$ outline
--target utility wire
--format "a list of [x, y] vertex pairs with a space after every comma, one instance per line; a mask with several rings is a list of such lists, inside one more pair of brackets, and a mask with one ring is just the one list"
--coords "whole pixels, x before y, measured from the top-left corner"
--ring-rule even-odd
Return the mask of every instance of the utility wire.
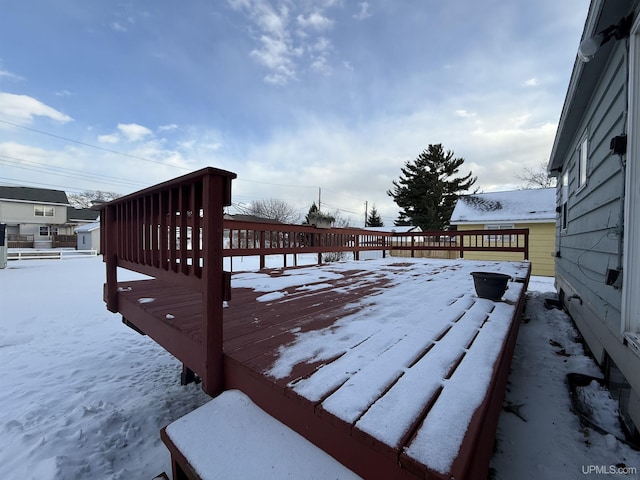
[[[146, 162], [174, 168], [186, 171], [191, 171], [191, 169], [171, 164], [157, 160], [154, 160], [130, 154], [66, 137], [48, 132], [29, 127], [5, 120], [0, 119], [0, 123], [23, 129], [32, 132], [80, 145], [110, 153]], [[238, 178], [237, 181], [281, 187], [294, 188], [317, 188], [316, 186], [304, 185], [300, 185], [282, 184], [260, 181]], [[333, 190], [320, 187], [327, 191], [331, 191], [335, 194], [351, 198], [360, 201], [362, 200], [345, 193], [340, 193]], [[358, 215], [361, 213], [343, 209], [337, 209], [353, 214]], [[128, 186], [138, 186], [142, 184], [134, 184], [130, 181]], [[47, 184], [36, 182], [29, 182], [43, 185]], [[117, 180], [126, 182], [126, 180], [119, 179]], [[115, 180], [115, 176], [110, 178]], [[42, 167], [45, 168], [52, 168], [50, 167]], [[70, 171], [72, 169], [65, 169]], [[82, 174], [80, 171], [78, 174]]]
[[[80, 189], [75, 186], [58, 185], [49, 183], [37, 182], [33, 181], [29, 181], [28, 183], [38, 185], [42, 185], [49, 188], [54, 187], [58, 188], [63, 189], [67, 192], [71, 192], [82, 193], [87, 189]], [[20, 186], [24, 186], [24, 181], [12, 178], [0, 177], [0, 180], [4, 180], [12, 185]]]
[[18, 168], [48, 174], [68, 177], [73, 178], [105, 181], [111, 184], [120, 186], [137, 187], [145, 186], [145, 184], [138, 182], [131, 181], [126, 179], [105, 175], [86, 173], [80, 170], [76, 170], [62, 167], [47, 165], [40, 162], [18, 158], [0, 154], [0, 162], [13, 168]]
[[191, 171], [188, 168], [175, 165], [130, 154], [114, 150], [65, 137], [28, 127], [4, 120], [0, 119], [0, 122], [19, 128], [44, 135], [63, 140], [84, 146], [127, 157], [147, 162], [175, 168], [187, 171]]

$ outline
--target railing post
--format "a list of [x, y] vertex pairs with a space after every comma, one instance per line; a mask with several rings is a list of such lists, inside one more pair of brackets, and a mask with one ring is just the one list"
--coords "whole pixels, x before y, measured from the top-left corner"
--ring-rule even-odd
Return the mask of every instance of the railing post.
[[104, 233], [104, 244], [103, 248], [104, 254], [104, 259], [106, 266], [106, 296], [105, 300], [107, 308], [110, 312], [116, 313], [119, 311], [118, 306], [117, 277], [118, 251], [118, 224], [116, 216], [116, 206], [107, 206], [103, 211], [101, 218], [101, 229]]
[[[266, 234], [265, 230], [261, 230], [259, 233], [260, 237], [259, 241], [260, 243], [260, 248], [264, 253], [264, 251], [266, 247], [266, 241], [265, 234]], [[265, 254], [260, 252], [259, 260], [260, 258], [260, 263], [259, 267], [261, 270], [265, 268]]]
[[460, 258], [464, 258], [464, 234], [460, 234], [458, 235], [459, 245], [459, 252]]
[[223, 268], [223, 207], [230, 204], [232, 178], [217, 174], [210, 173], [203, 176], [203, 256], [204, 260], [202, 278], [203, 317], [204, 367], [206, 375], [203, 379], [203, 389], [210, 395], [214, 396], [224, 389], [223, 364], [223, 303], [225, 287]]
[[529, 258], [529, 231], [528, 228], [525, 234], [525, 253], [524, 251], [525, 258], [523, 259], [528, 260]]

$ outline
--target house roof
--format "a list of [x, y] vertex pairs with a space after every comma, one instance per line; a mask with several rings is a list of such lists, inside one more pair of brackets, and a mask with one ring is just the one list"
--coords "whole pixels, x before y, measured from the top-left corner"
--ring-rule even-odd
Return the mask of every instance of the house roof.
[[492, 222], [555, 222], [556, 214], [555, 208], [556, 192], [555, 188], [546, 188], [544, 189], [535, 189], [485, 193], [462, 196], [458, 199], [450, 220], [451, 224], [487, 223]]
[[277, 224], [281, 223], [276, 220], [249, 214], [234, 214], [232, 215], [226, 214], [223, 219], [230, 220], [241, 221], [245, 222], [268, 223], [272, 223]]
[[90, 232], [96, 230], [100, 228], [100, 222], [98, 221], [94, 222], [83, 225], [76, 228], [75, 229], [75, 233]]
[[[615, 45], [616, 41], [609, 41], [600, 47], [596, 55], [587, 63], [583, 62], [576, 55], [567, 92], [561, 114], [548, 166], [549, 172], [554, 176], [559, 176], [568, 151], [573, 148], [575, 136], [591, 99], [591, 95], [602, 73], [607, 67], [611, 53]], [[638, 0], [630, 2], [621, 2], [598, 0], [591, 0], [589, 10], [582, 35], [581, 41], [592, 36], [613, 24], [617, 24], [619, 20], [638, 7]]]
[[66, 193], [64, 191], [38, 188], [26, 187], [0, 186], [0, 199], [5, 200], [42, 203], [46, 203], [68, 205], [69, 203]]
[[392, 226], [388, 227], [384, 226], [382, 227], [365, 227], [365, 230], [368, 230], [382, 232], [400, 233], [415, 232], [420, 232], [423, 230], [417, 226]]
[[86, 222], [88, 221], [92, 222], [96, 220], [99, 216], [101, 212], [87, 208], [83, 208], [67, 207], [67, 218], [69, 222], [76, 221]]

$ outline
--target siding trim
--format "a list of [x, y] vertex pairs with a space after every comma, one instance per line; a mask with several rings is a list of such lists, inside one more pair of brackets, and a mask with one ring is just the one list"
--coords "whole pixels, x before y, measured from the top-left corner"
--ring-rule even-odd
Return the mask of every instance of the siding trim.
[[638, 163], [640, 158], [640, 125], [640, 109], [638, 105], [640, 101], [640, 17], [637, 17], [632, 28], [630, 39], [629, 72], [629, 93], [628, 134], [629, 144], [626, 158], [627, 166], [625, 206], [624, 256], [622, 300], [622, 318], [621, 327], [623, 331], [640, 333], [640, 301], [637, 294], [640, 289], [640, 250], [638, 246], [640, 239], [640, 167]]

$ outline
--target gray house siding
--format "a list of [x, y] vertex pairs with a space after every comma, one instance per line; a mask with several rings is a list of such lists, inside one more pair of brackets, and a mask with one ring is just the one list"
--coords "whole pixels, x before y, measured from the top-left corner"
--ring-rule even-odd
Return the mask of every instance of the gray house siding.
[[[571, 315], [595, 358], [604, 368], [606, 374], [611, 364], [622, 373], [627, 383], [626, 389], [620, 393], [620, 407], [627, 419], [640, 431], [640, 356], [626, 343], [622, 313], [623, 285], [607, 285], [607, 272], [619, 270], [625, 265], [622, 222], [621, 217], [624, 213], [625, 174], [620, 157], [611, 152], [610, 142], [613, 137], [628, 133], [629, 64], [627, 41], [614, 39], [598, 51], [599, 56], [587, 65], [576, 62], [560, 122], [549, 166], [550, 172], [558, 176], [557, 203], [559, 213], [556, 224], [556, 284], [564, 306]], [[592, 0], [584, 36], [590, 36], [627, 15], [631, 6], [637, 11], [639, 2], [612, 3]], [[588, 148], [585, 183], [580, 185], [580, 146], [586, 137]], [[637, 138], [630, 136], [628, 142], [638, 142]], [[562, 213], [566, 199], [566, 215]], [[563, 181], [565, 174], [568, 182], [564, 186]]]
[[[605, 285], [606, 270], [618, 267], [618, 236], [617, 231], [623, 182], [619, 157], [610, 153], [610, 139], [624, 132], [624, 113], [626, 109], [626, 69], [624, 59], [625, 51], [624, 44], [620, 42], [611, 58], [609, 67], [597, 87], [574, 138], [563, 171], [569, 173], [567, 228], [563, 229], [560, 221], [557, 225], [557, 253], [556, 270], [559, 281], [567, 283], [565, 293], [570, 296], [576, 293], [589, 304], [599, 318], [604, 319], [612, 333], [620, 338], [621, 291]], [[578, 171], [579, 147], [581, 142], [586, 136], [588, 144], [587, 177], [585, 186], [578, 187]], [[558, 204], [562, 204], [562, 182], [558, 184]], [[594, 354], [602, 353], [601, 348], [593, 344]], [[579, 309], [579, 302], [573, 302], [569, 307]]]

